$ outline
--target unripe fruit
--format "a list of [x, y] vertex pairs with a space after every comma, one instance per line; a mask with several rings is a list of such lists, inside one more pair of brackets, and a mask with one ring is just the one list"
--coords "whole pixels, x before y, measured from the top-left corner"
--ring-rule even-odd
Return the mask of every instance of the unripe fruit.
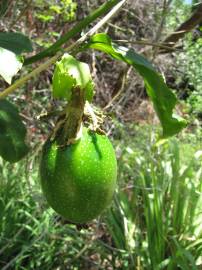
[[40, 169], [41, 183], [43, 192], [50, 206], [58, 213], [72, 223], [82, 224], [90, 221], [95, 218], [111, 203], [116, 186], [117, 170], [117, 164], [114, 150], [107, 136], [98, 134], [83, 128], [83, 133], [81, 138], [75, 144], [71, 144], [63, 147], [59, 146], [57, 141], [52, 141], [48, 140], [43, 147]]

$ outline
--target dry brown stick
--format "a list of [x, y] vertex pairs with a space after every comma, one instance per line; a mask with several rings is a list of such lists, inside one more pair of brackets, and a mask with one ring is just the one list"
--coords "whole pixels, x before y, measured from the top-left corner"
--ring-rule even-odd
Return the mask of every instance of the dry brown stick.
[[114, 42], [121, 43], [130, 44], [134, 44], [148, 46], [156, 47], [164, 49], [172, 49], [172, 47], [164, 45], [161, 43], [156, 43], [152, 41], [146, 40], [114, 40]]
[[119, 75], [121, 76], [119, 80], [120, 80], [119, 83], [120, 85], [118, 91], [116, 93], [109, 102], [103, 109], [103, 111], [107, 110], [108, 108], [112, 106], [114, 102], [122, 93], [123, 92], [128, 79], [128, 75], [130, 72], [132, 68], [131, 66], [129, 67], [128, 67]]

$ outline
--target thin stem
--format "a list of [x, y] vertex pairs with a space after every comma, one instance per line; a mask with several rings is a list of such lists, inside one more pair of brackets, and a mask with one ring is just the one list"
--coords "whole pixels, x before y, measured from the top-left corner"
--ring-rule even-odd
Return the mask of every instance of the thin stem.
[[81, 130], [82, 120], [83, 115], [84, 111], [85, 102], [84, 93], [83, 89], [77, 88], [76, 88], [72, 90], [72, 96], [70, 101], [67, 106], [66, 112], [66, 116], [64, 124], [61, 130], [59, 128], [59, 132], [61, 132], [61, 134], [59, 134], [59, 141], [61, 145], [65, 145], [73, 143], [77, 138], [79, 131]]
[[49, 59], [49, 60], [42, 64], [26, 75], [18, 80], [13, 84], [7, 88], [2, 92], [0, 94], [0, 99], [2, 99], [4, 98], [13, 92], [18, 88], [24, 84], [26, 82], [33, 77], [34, 77], [44, 70], [46, 70], [50, 65], [54, 64], [57, 60], [62, 54], [61, 52], [58, 52], [55, 56]]
[[132, 44], [143, 45], [147, 45], [149, 46], [162, 48], [167, 49], [173, 49], [174, 51], [174, 48], [172, 48], [169, 46], [163, 45], [163, 43], [158, 43], [150, 41], [138, 40], [140, 41], [136, 40], [132, 41], [128, 40], [114, 40], [114, 42], [127, 43]]
[[106, 110], [113, 105], [114, 102], [120, 95], [124, 90], [126, 82], [128, 78], [127, 79], [128, 75], [129, 71], [130, 73], [131, 68], [132, 67], [128, 68], [127, 68], [124, 72], [122, 76], [121, 85], [118, 91], [109, 102], [103, 109], [104, 111]]
[[61, 46], [72, 38], [77, 34], [82, 32], [83, 29], [87, 27], [90, 23], [94, 21], [100, 16], [101, 16], [106, 13], [110, 10], [120, 2], [123, 2], [119, 0], [111, 0], [109, 1], [108, 1], [102, 5], [88, 16], [74, 26], [71, 30], [64, 34], [61, 38], [48, 48], [45, 50], [29, 58], [25, 59], [24, 64], [25, 65], [27, 65], [54, 54], [59, 50]]
[[4, 90], [4, 91], [0, 93], [0, 99], [4, 98], [14, 91], [20, 86], [24, 84], [26, 82], [33, 77], [34, 77], [53, 64], [62, 56], [64, 52], [69, 52], [77, 50], [77, 53], [80, 45], [91, 36], [95, 33], [96, 33], [98, 29], [104, 25], [121, 7], [127, 0], [122, 0], [99, 22], [91, 29], [84, 35], [73, 44], [71, 45], [67, 48], [62, 51], [57, 52], [55, 56], [54, 56], [44, 63], [22, 78], [18, 80], [12, 85]]

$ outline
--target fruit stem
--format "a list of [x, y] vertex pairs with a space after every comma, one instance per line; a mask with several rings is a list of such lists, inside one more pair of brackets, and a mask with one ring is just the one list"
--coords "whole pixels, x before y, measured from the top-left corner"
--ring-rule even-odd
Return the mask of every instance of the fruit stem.
[[85, 101], [84, 94], [84, 90], [79, 87], [74, 87], [76, 88], [72, 89], [72, 94], [71, 99], [68, 103], [68, 104], [66, 108], [66, 114], [64, 123], [59, 137], [59, 141], [60, 141], [62, 145], [65, 145], [73, 143], [78, 139], [78, 134], [82, 127], [82, 119], [84, 111]]

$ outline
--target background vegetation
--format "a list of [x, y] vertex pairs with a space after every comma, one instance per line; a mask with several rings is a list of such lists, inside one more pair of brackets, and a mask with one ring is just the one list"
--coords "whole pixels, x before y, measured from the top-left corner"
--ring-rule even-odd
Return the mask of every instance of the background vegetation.
[[[159, 142], [159, 124], [145, 91], [142, 80], [132, 70], [122, 63], [116, 62], [104, 54], [95, 52], [78, 54], [79, 59], [90, 64], [96, 88], [94, 104], [106, 114], [105, 129], [112, 140], [116, 151], [118, 162], [118, 186], [112, 206], [101, 217], [84, 227], [78, 228], [69, 224], [48, 207], [40, 190], [38, 170], [41, 148], [54, 124], [54, 118], [38, 120], [38, 116], [56, 106], [60, 107], [61, 103], [52, 99], [50, 92], [53, 66], [39, 76], [30, 81], [9, 97], [19, 106], [23, 120], [28, 128], [28, 140], [31, 147], [31, 153], [17, 164], [10, 164], [0, 159], [0, 268], [4, 270], [9, 269], [129, 269], [172, 269], [201, 269], [202, 265], [202, 139], [201, 121], [202, 117], [202, 42], [201, 25], [199, 24], [176, 43], [173, 52], [161, 53], [159, 44], [193, 14], [199, 2], [193, 1], [192, 5], [181, 0], [165, 1], [134, 1], [130, 0], [118, 14], [101, 29], [109, 34], [113, 40], [133, 48], [147, 57], [162, 74], [168, 85], [175, 91], [179, 98], [178, 113], [188, 119], [189, 126], [177, 137]], [[62, 0], [62, 1], [51, 0], [13, 1], [0, 2], [0, 31], [20, 31], [29, 36], [34, 45], [34, 53], [48, 47], [80, 20], [105, 1]], [[31, 70], [36, 64], [27, 67], [16, 78]], [[7, 87], [3, 79], [0, 83], [0, 91]]]

